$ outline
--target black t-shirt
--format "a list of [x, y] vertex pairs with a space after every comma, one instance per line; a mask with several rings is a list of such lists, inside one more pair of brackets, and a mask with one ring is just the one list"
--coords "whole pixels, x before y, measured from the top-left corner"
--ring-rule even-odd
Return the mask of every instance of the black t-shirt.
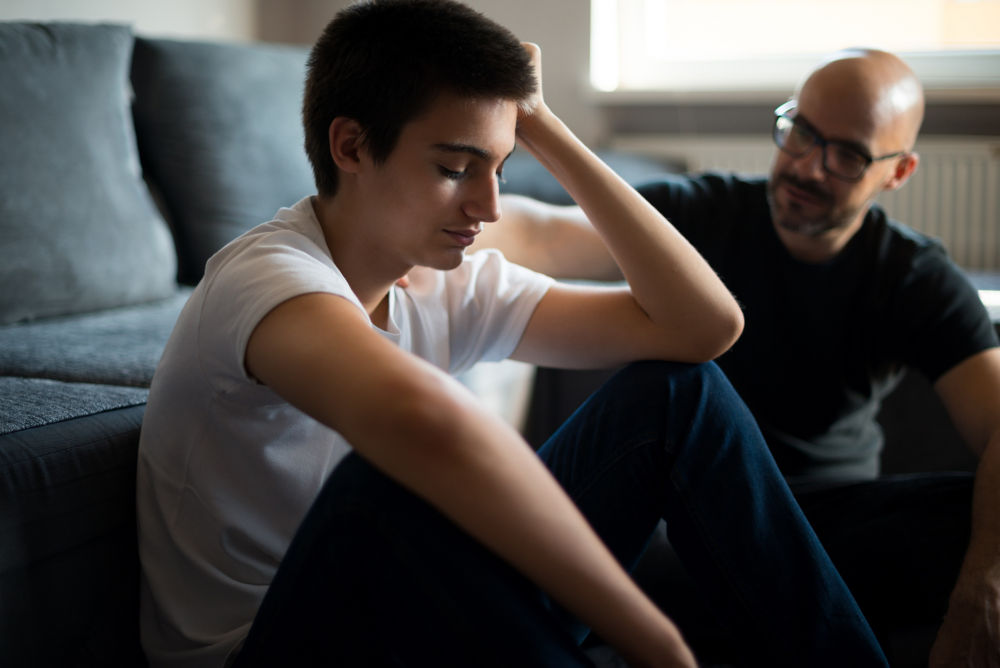
[[904, 367], [913, 367], [932, 381], [972, 354], [997, 345], [996, 333], [977, 293], [938, 242], [888, 219], [880, 208], [872, 206], [861, 229], [836, 258], [824, 264], [803, 263], [791, 257], [774, 231], [766, 198], [766, 180], [707, 173], [697, 177], [670, 177], [639, 186], [639, 191], [695, 245], [742, 304], [746, 322], [743, 336], [718, 362], [755, 415], [782, 471], [791, 478], [875, 477], [883, 441], [876, 417], [881, 400], [896, 385]]

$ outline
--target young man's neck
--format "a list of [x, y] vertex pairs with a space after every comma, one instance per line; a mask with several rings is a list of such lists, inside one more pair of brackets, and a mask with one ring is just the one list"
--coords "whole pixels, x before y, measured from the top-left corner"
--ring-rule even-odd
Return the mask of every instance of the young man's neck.
[[345, 205], [344, 198], [336, 197], [322, 197], [317, 195], [312, 198], [313, 210], [319, 222], [332, 259], [345, 278], [374, 324], [384, 328], [388, 318], [388, 292], [406, 271], [380, 271], [379, 263], [373, 261], [372, 249], [366, 248], [363, 239], [358, 234], [352, 234], [352, 225], [357, 225], [360, 218]]

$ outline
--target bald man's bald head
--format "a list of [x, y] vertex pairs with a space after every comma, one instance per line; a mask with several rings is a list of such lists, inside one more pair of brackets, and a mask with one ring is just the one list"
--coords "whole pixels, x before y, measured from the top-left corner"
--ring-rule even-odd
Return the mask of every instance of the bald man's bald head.
[[823, 61], [802, 83], [796, 93], [798, 99], [815, 94], [825, 97], [835, 96], [847, 100], [861, 112], [866, 112], [882, 131], [890, 131], [908, 150], [913, 148], [924, 114], [924, 99], [922, 85], [908, 65], [894, 54], [879, 50], [855, 48], [836, 52]]

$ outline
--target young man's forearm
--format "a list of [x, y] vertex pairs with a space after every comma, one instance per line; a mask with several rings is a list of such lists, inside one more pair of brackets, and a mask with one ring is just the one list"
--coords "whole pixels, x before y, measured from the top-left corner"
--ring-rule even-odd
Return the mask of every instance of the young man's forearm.
[[742, 314], [736, 301], [712, 269], [689, 243], [651, 205], [597, 158], [543, 105], [519, 125], [518, 139], [560, 182], [580, 206], [601, 236], [629, 284], [635, 299], [653, 322], [693, 341], [709, 339], [718, 342], [723, 351], [733, 343], [742, 329]]

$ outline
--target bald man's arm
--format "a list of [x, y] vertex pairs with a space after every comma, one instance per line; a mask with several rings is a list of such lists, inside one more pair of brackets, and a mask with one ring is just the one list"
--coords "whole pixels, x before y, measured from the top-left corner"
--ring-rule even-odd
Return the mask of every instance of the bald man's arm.
[[576, 206], [560, 206], [544, 203], [524, 196], [507, 194], [501, 197], [502, 216], [498, 222], [486, 225], [476, 241], [476, 249], [497, 248], [511, 261], [556, 278], [613, 281], [623, 280], [621, 272], [604, 243], [581, 209]]
[[950, 598], [948, 611], [932, 651], [930, 666], [937, 667], [964, 665], [985, 666], [1000, 666], [1000, 348], [993, 348], [974, 355], [947, 372], [935, 384], [935, 388], [964, 439], [980, 459], [976, 475], [973, 499], [971, 540], [955, 587]]

